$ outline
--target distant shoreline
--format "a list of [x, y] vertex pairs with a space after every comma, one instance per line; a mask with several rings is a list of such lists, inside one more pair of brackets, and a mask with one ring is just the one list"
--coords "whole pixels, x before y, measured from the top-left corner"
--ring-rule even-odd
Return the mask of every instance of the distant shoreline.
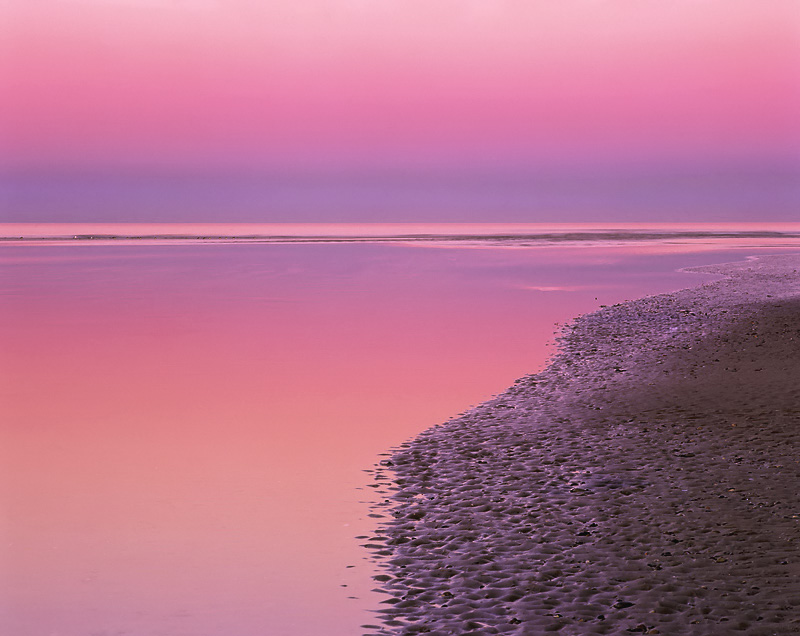
[[370, 545], [384, 572], [377, 578], [387, 597], [372, 634], [533, 634], [555, 632], [569, 634], [787, 635], [800, 633], [800, 332], [800, 255], [776, 255], [688, 270], [725, 277], [693, 288], [615, 305], [577, 318], [560, 339], [560, 351], [543, 372], [522, 379], [502, 395], [403, 444], [381, 467], [376, 477], [394, 487], [392, 498], [375, 507], [385, 517]]
[[793, 247], [800, 238], [800, 224], [701, 224], [680, 226], [645, 224], [591, 226], [576, 224], [553, 225], [532, 224], [394, 224], [381, 224], [145, 224], [0, 224], [0, 244], [53, 245], [107, 244], [244, 243], [279, 244], [354, 243], [389, 243], [470, 246], [517, 246], [524, 247], [650, 244], [654, 243], [687, 244], [708, 241], [731, 241], [754, 242], [748, 247], [755, 247], [761, 242], [764, 247]]

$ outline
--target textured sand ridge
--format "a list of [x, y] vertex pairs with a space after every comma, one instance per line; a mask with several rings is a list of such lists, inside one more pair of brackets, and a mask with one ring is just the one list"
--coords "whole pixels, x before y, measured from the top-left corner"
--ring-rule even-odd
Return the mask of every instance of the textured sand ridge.
[[377, 490], [387, 497], [375, 509], [384, 519], [367, 545], [384, 570], [376, 579], [386, 597], [373, 624], [363, 626], [367, 634], [593, 634], [746, 635], [800, 634], [800, 331], [800, 256], [772, 256], [697, 270], [727, 276], [723, 280], [679, 292], [632, 301], [577, 318], [560, 339], [560, 352], [543, 373], [521, 379], [507, 392], [460, 417], [426, 431], [385, 459], [375, 473]]

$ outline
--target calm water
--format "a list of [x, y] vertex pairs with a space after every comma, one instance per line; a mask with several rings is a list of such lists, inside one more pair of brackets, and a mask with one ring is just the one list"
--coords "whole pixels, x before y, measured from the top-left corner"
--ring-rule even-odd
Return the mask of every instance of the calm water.
[[485, 399], [545, 364], [555, 324], [604, 304], [690, 285], [705, 278], [674, 271], [679, 267], [732, 260], [789, 246], [798, 239], [713, 239], [514, 248], [500, 243], [374, 243], [300, 244], [68, 242], [0, 245], [0, 507], [0, 633], [24, 636], [352, 636], [382, 598], [370, 592], [373, 569], [355, 536], [370, 533], [368, 474], [379, 453]]

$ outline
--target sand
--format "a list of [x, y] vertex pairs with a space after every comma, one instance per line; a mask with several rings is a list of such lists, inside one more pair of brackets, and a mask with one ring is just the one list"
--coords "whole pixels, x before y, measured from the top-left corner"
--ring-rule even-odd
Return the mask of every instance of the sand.
[[695, 269], [726, 277], [698, 287], [612, 306], [576, 319], [561, 335], [559, 352], [543, 372], [522, 379], [502, 395], [401, 445], [375, 472], [376, 488], [386, 496], [373, 513], [383, 516], [367, 545], [383, 571], [375, 579], [386, 597], [364, 634], [554, 634], [782, 635], [800, 632], [800, 256], [769, 256], [743, 262]]

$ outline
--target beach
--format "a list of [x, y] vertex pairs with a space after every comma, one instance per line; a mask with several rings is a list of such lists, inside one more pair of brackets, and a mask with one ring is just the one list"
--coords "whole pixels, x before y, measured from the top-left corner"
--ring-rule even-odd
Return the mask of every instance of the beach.
[[695, 287], [606, 307], [576, 319], [559, 337], [559, 349], [543, 372], [524, 378], [495, 398], [402, 444], [375, 468], [375, 487], [385, 497], [375, 507], [379, 527], [365, 543], [382, 569], [375, 582], [386, 597], [372, 622], [362, 627], [368, 634], [662, 634], [696, 636], [800, 634], [800, 452], [800, 255], [774, 255], [693, 270], [720, 278]]
[[[352, 636], [377, 619], [370, 610], [390, 607], [372, 576], [394, 576], [374, 563], [360, 544], [385, 545], [370, 539], [386, 498], [364, 469], [387, 457], [380, 454], [466, 409], [492, 399], [521, 376], [544, 369], [553, 351], [553, 326], [628, 299], [670, 293], [715, 276], [681, 273], [678, 268], [739, 260], [746, 254], [800, 250], [798, 239], [753, 245], [751, 225], [736, 240], [711, 236], [689, 241], [675, 233], [641, 241], [592, 236], [575, 245], [497, 245], [497, 235], [516, 236], [513, 226], [490, 235], [480, 228], [480, 246], [445, 240], [460, 229], [445, 230], [435, 242], [341, 243], [345, 227], [328, 243], [256, 245], [236, 242], [242, 227], [209, 228], [186, 223], [170, 229], [177, 237], [228, 236], [231, 242], [73, 239], [61, 242], [2, 243], [0, 343], [4, 365], [0, 443], [4, 474], [0, 494], [6, 508], [0, 586], [7, 611], [0, 613], [0, 634], [18, 636], [156, 633], [192, 635]], [[97, 228], [76, 224], [74, 236], [97, 236]], [[117, 224], [103, 229], [116, 237], [133, 234]], [[322, 236], [330, 227], [303, 227], [306, 236]], [[41, 236], [61, 236], [63, 229], [41, 226]], [[407, 235], [385, 227], [386, 236]], [[382, 467], [385, 485], [393, 475]]]

